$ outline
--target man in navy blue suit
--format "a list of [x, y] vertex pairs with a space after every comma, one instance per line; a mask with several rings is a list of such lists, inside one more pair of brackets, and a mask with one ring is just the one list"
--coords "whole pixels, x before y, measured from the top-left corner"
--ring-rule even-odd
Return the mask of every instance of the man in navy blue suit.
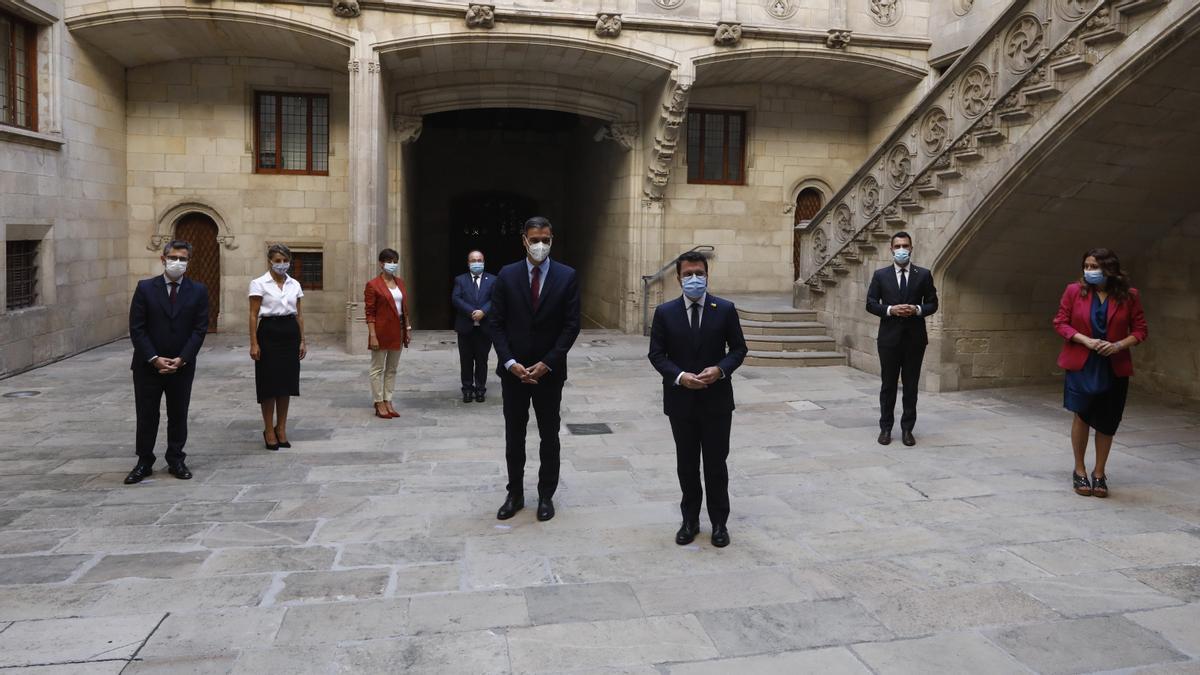
[[474, 250], [468, 253], [468, 272], [456, 277], [451, 299], [456, 312], [455, 325], [458, 345], [463, 402], [484, 402], [486, 398], [488, 357], [492, 346], [490, 337], [488, 316], [491, 311], [491, 291], [495, 277], [485, 271], [484, 254], [480, 251]]
[[699, 532], [699, 518], [703, 494], [700, 475], [702, 458], [713, 545], [722, 548], [730, 543], [727, 522], [730, 510], [726, 461], [729, 453], [732, 413], [735, 407], [731, 377], [747, 355], [747, 348], [735, 304], [707, 293], [708, 260], [697, 252], [688, 252], [676, 259], [677, 277], [683, 290], [682, 297], [657, 306], [653, 319], [648, 357], [653, 366], [663, 377], [664, 412], [669, 418], [677, 454], [677, 472], [683, 496], [681, 503], [683, 522], [676, 536], [676, 544], [689, 545]]
[[545, 217], [536, 216], [524, 222], [523, 239], [527, 254], [524, 260], [507, 265], [497, 275], [492, 291], [491, 334], [498, 358], [498, 371], [502, 386], [508, 480], [506, 500], [498, 511], [497, 518], [504, 521], [524, 507], [523, 477], [526, 458], [525, 440], [531, 402], [536, 414], [540, 440], [537, 520], [550, 520], [555, 514], [552, 498], [558, 485], [560, 462], [560, 407], [563, 387], [567, 378], [567, 354], [579, 333], [581, 325], [579, 288], [575, 269], [549, 258], [553, 236], [552, 225]]
[[160, 418], [160, 403], [165, 393], [168, 420], [166, 458], [169, 473], [182, 481], [193, 477], [185, 462], [184, 446], [187, 439], [187, 418], [196, 359], [207, 332], [209, 317], [208, 289], [203, 285], [184, 276], [193, 250], [187, 241], [175, 240], [165, 246], [161, 257], [165, 274], [139, 281], [132, 299], [129, 317], [129, 331], [134, 350], [131, 367], [133, 376], [137, 420], [136, 441], [137, 464], [124, 480], [126, 484], [138, 483], [152, 474], [155, 460], [154, 449]]

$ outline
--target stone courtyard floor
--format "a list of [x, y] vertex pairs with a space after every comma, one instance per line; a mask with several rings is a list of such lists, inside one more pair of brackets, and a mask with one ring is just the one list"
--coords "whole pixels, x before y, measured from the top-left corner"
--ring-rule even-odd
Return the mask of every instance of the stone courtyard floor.
[[[738, 401], [731, 456], [732, 546], [713, 549], [707, 521], [695, 546], [675, 546], [679, 499], [670, 434], [642, 337], [585, 331], [574, 350], [563, 406], [565, 424], [608, 424], [612, 434], [581, 435], [563, 428], [563, 471], [556, 519], [538, 524], [531, 506], [504, 524], [493, 517], [503, 498], [503, 432], [498, 383], [486, 404], [460, 404], [452, 333], [421, 333], [401, 364], [396, 421], [372, 417], [364, 359], [319, 346], [304, 364], [301, 398], [293, 403], [292, 450], [264, 451], [244, 337], [212, 336], [202, 356], [193, 399], [188, 461], [196, 479], [183, 483], [158, 470], [151, 481], [127, 488], [121, 480], [133, 464], [133, 411], [127, 342], [120, 342], [0, 382], [0, 393], [39, 390], [32, 398], [0, 398], [0, 673], [418, 673], [1064, 673], [1079, 672], [1200, 673], [1200, 413], [1133, 396], [1109, 466], [1111, 499], [1079, 498], [1069, 488], [1068, 418], [1055, 388], [922, 395], [917, 448], [875, 444], [876, 379], [848, 368], [785, 369], [743, 368], [734, 376]], [[535, 451], [525, 483], [534, 494]]]

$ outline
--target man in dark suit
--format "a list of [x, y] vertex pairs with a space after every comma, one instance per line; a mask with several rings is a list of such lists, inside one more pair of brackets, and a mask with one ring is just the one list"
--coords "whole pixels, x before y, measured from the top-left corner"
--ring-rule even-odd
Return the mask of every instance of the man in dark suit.
[[657, 307], [653, 319], [648, 357], [653, 366], [663, 377], [664, 412], [669, 418], [677, 452], [677, 472], [683, 496], [681, 506], [683, 522], [676, 536], [676, 544], [690, 544], [699, 532], [699, 518], [703, 495], [700, 473], [703, 458], [704, 484], [708, 490], [708, 511], [712, 527], [712, 544], [721, 548], [731, 543], [726, 523], [730, 512], [726, 459], [729, 453], [732, 413], [735, 408], [731, 376], [745, 359], [747, 347], [734, 304], [707, 293], [708, 261], [702, 254], [691, 252], [681, 255], [676, 261], [677, 276], [683, 290], [683, 296]]
[[456, 312], [455, 324], [459, 353], [463, 402], [484, 402], [486, 398], [488, 357], [492, 346], [488, 327], [491, 308], [491, 291], [495, 277], [484, 270], [484, 257], [482, 251], [474, 250], [468, 254], [468, 272], [456, 277], [451, 299]]
[[154, 449], [160, 418], [160, 403], [165, 393], [168, 420], [166, 458], [169, 473], [179, 479], [188, 480], [193, 476], [186, 466], [184, 448], [187, 438], [187, 418], [196, 359], [207, 333], [209, 310], [208, 292], [203, 284], [188, 279], [185, 274], [193, 249], [188, 242], [176, 240], [165, 245], [161, 258], [165, 274], [139, 281], [132, 299], [129, 317], [129, 331], [134, 350], [131, 366], [133, 377], [137, 422], [136, 427], [137, 464], [124, 480], [126, 484], [138, 483], [153, 473]]
[[903, 411], [901, 419], [902, 440], [905, 446], [915, 446], [913, 432], [917, 415], [918, 384], [924, 354], [928, 341], [924, 319], [938, 310], [938, 298], [931, 271], [911, 264], [913, 247], [911, 235], [899, 231], [891, 238], [892, 265], [875, 271], [868, 290], [866, 304], [867, 311], [881, 318], [877, 341], [882, 374], [880, 431], [878, 442], [882, 445], [890, 445], [898, 380], [903, 379]]
[[498, 373], [501, 379], [505, 422], [506, 457], [508, 473], [507, 498], [496, 515], [501, 521], [510, 518], [524, 506], [523, 477], [526, 458], [525, 444], [530, 402], [535, 410], [540, 438], [540, 460], [537, 519], [545, 522], [555, 514], [552, 498], [558, 485], [560, 462], [560, 406], [563, 387], [567, 378], [567, 354], [579, 333], [581, 325], [580, 292], [575, 269], [548, 258], [553, 236], [551, 223], [545, 218], [538, 216], [525, 221], [523, 239], [527, 254], [524, 260], [507, 265], [497, 275], [492, 291], [491, 332], [498, 359]]

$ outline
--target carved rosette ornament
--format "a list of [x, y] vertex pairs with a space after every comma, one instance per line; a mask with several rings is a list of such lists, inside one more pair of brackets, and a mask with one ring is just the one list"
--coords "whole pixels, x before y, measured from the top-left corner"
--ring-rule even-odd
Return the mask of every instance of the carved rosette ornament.
[[664, 9], [672, 10], [678, 8], [684, 4], [684, 0], [653, 0], [656, 5]]
[[912, 166], [911, 155], [907, 147], [902, 143], [896, 145], [890, 152], [886, 160], [886, 172], [891, 186], [898, 190], [904, 187], [912, 175]]
[[980, 64], [975, 64], [965, 72], [960, 83], [959, 91], [961, 108], [964, 115], [969, 118], [975, 118], [982, 114], [990, 103], [993, 96], [993, 77], [986, 67]]
[[881, 26], [888, 27], [896, 25], [899, 21], [901, 17], [901, 9], [900, 0], [869, 0], [869, 12], [874, 22]]
[[851, 208], [843, 203], [838, 206], [833, 213], [832, 222], [835, 233], [839, 242], [844, 243], [850, 240], [854, 234], [854, 228]]
[[1055, 0], [1056, 9], [1061, 16], [1068, 20], [1078, 20], [1088, 13], [1094, 4], [1095, 0]]
[[332, 10], [335, 15], [344, 18], [351, 18], [358, 17], [361, 13], [361, 9], [358, 0], [332, 0]]
[[769, 15], [776, 19], [783, 20], [788, 19], [795, 15], [799, 8], [799, 4], [797, 0], [768, 0], [766, 10]]
[[826, 235], [823, 229], [818, 229], [813, 231], [812, 241], [813, 259], [818, 264], [824, 263], [828, 256], [828, 243]]
[[740, 42], [742, 35], [742, 27], [740, 23], [721, 22], [717, 24], [716, 30], [714, 36], [714, 44], [721, 46], [735, 46]]
[[616, 14], [598, 13], [595, 29], [595, 34], [600, 37], [616, 38], [620, 35], [622, 27], [622, 14]]
[[863, 214], [868, 218], [874, 217], [878, 211], [880, 204], [880, 186], [878, 180], [873, 176], [868, 176], [862, 180], [859, 186], [859, 203]]
[[490, 29], [494, 27], [495, 19], [494, 5], [470, 3], [465, 16], [466, 25], [470, 28], [477, 28]]
[[844, 29], [829, 29], [825, 44], [827, 48], [834, 49], [844, 49], [848, 47], [851, 41], [851, 31]]
[[973, 7], [974, 3], [974, 0], [954, 0], [953, 8], [956, 15], [963, 16], [969, 13]]
[[920, 132], [922, 148], [928, 156], [936, 155], [944, 149], [948, 136], [948, 116], [941, 107], [932, 107], [924, 116], [920, 124]]
[[1031, 14], [1024, 14], [1016, 20], [1009, 30], [1004, 42], [1004, 52], [1008, 66], [1016, 73], [1024, 73], [1034, 64], [1041, 54], [1044, 45], [1045, 33], [1043, 24], [1037, 17]]

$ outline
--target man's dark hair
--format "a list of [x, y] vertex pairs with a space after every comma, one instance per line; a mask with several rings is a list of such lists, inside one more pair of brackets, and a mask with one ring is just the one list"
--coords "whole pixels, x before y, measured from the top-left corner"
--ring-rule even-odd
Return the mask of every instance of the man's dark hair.
[[473, 253], [479, 253], [479, 254], [486, 259], [486, 257], [481, 249], [473, 249], [469, 251], [468, 252], [467, 258], [469, 259]]
[[680, 255], [676, 258], [675, 265], [678, 277], [681, 273], [681, 269], [684, 262], [702, 262], [707, 275], [708, 269], [708, 258], [701, 253], [694, 251], [689, 251]]
[[890, 245], [894, 245], [896, 239], [900, 238], [904, 238], [909, 240], [910, 244], [912, 244], [913, 240], [912, 236], [908, 232], [904, 231], [899, 231], [892, 235], [890, 242]]
[[163, 246], [162, 256], [168, 255], [171, 250], [187, 250], [189, 258], [192, 256], [193, 248], [191, 244], [184, 240], [172, 240]]
[[386, 248], [381, 250], [378, 256], [379, 262], [398, 262], [399, 258], [398, 252], [390, 248]]
[[534, 216], [525, 221], [523, 228], [523, 234], [527, 234], [532, 229], [549, 229], [553, 233], [553, 228], [551, 223], [547, 218], [540, 216]]

